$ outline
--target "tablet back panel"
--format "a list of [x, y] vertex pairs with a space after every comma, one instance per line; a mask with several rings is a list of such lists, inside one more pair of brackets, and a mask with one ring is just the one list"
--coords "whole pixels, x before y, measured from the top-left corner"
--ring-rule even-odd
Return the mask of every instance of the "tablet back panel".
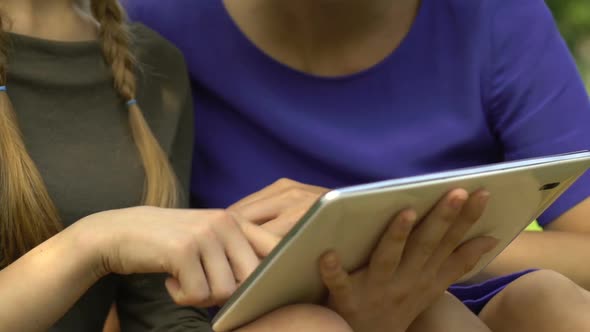
[[466, 236], [465, 240], [484, 235], [495, 237], [501, 241], [495, 249], [482, 258], [475, 268], [460, 280], [467, 280], [480, 271], [514, 239], [530, 222], [536, 218], [590, 166], [588, 154], [532, 160], [519, 163], [507, 163], [494, 166], [450, 172], [346, 188], [330, 192], [319, 200], [233, 296], [214, 319], [214, 329], [219, 332], [228, 331], [243, 325], [277, 308], [293, 303], [318, 303], [326, 294], [319, 275], [318, 258], [328, 250], [335, 250], [340, 256], [347, 271], [353, 271], [365, 265], [373, 249], [388, 225], [394, 213], [408, 207], [413, 207], [421, 217], [447, 192], [454, 188], [462, 188], [473, 191], [483, 188], [490, 192], [491, 196], [485, 213]]

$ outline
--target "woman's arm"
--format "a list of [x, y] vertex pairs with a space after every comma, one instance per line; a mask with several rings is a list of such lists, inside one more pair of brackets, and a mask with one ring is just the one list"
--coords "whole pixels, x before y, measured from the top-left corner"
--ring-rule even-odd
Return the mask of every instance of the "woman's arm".
[[[502, 143], [506, 159], [517, 159], [584, 150], [590, 150], [590, 132], [587, 127], [590, 122], [590, 101], [573, 59], [560, 35], [549, 10], [543, 0], [526, 0], [518, 1], [502, 0], [490, 2], [494, 11], [491, 30], [491, 55], [486, 104], [491, 126]], [[548, 232], [524, 232], [477, 278], [483, 279], [531, 268], [542, 268], [556, 270], [590, 290], [590, 269], [586, 264], [590, 259], [590, 236], [584, 233], [590, 233], [590, 201], [585, 199], [590, 196], [590, 173], [586, 173], [538, 219]]]
[[539, 268], [557, 271], [566, 276], [581, 286], [590, 290], [590, 269], [586, 263], [590, 261], [590, 200], [585, 200], [564, 214], [547, 226], [545, 232], [525, 232], [520, 236], [486, 268], [485, 273], [478, 277], [484, 279], [532, 268]]

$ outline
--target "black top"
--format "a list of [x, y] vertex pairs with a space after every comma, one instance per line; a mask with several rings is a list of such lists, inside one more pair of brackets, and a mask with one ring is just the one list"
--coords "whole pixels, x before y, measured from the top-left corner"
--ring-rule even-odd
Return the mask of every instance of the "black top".
[[[98, 42], [58, 42], [11, 34], [11, 51], [8, 69], [8, 93], [14, 105], [26, 145], [42, 176], [66, 226], [86, 216], [101, 211], [140, 205], [144, 182], [144, 173], [137, 149], [132, 139], [125, 102], [119, 98], [113, 86], [111, 71], [105, 63]], [[185, 64], [179, 51], [154, 32], [141, 25], [132, 25], [131, 30], [134, 37], [133, 50], [139, 62], [137, 99], [151, 128], [170, 159], [183, 187], [184, 198], [188, 197], [188, 190], [193, 134], [193, 118], [189, 84]], [[88, 292], [51, 331], [101, 332], [110, 304], [117, 300], [123, 331], [157, 330], [162, 331], [195, 331], [196, 326], [208, 330], [205, 312], [175, 306], [166, 292], [162, 276], [112, 276], [105, 278], [91, 288]]]

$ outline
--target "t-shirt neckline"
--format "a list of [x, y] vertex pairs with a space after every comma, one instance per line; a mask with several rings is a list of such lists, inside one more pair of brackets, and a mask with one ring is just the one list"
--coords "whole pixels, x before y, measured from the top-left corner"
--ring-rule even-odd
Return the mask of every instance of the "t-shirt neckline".
[[279, 61], [261, 49], [249, 39], [233, 19], [226, 7], [223, 0], [213, 0], [217, 5], [217, 9], [221, 11], [223, 19], [230, 25], [231, 32], [237, 36], [237, 40], [242, 43], [249, 55], [277, 68], [287, 74], [295, 75], [316, 80], [337, 81], [355, 80], [354, 79], [369, 75], [374, 72], [378, 72], [382, 67], [386, 67], [390, 62], [394, 61], [395, 57], [406, 49], [411, 41], [415, 40], [426, 20], [428, 9], [428, 0], [420, 0], [419, 8], [415, 19], [406, 35], [392, 52], [375, 64], [363, 70], [351, 74], [336, 76], [324, 76], [316, 75], [299, 70], [283, 63]]

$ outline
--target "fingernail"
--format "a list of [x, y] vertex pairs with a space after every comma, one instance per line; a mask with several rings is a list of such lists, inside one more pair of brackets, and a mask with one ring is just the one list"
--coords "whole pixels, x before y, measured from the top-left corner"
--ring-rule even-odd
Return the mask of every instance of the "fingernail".
[[404, 215], [403, 220], [403, 225], [409, 228], [412, 228], [415, 222], [416, 222], [417, 216], [416, 212], [412, 210], [408, 210]]
[[490, 197], [490, 193], [486, 191], [479, 193], [479, 203], [481, 206], [485, 206], [488, 202]]
[[450, 204], [450, 205], [453, 209], [458, 210], [462, 207], [465, 201], [465, 198], [461, 196], [457, 196], [453, 198], [452, 197]]
[[494, 238], [489, 238], [488, 242], [487, 243], [484, 248], [484, 252], [486, 253], [492, 250], [498, 245], [500, 241], [498, 239]]
[[337, 258], [335, 254], [331, 253], [329, 254], [327, 254], [324, 258], [324, 264], [327, 268], [332, 269], [334, 269], [338, 267], [339, 263]]

